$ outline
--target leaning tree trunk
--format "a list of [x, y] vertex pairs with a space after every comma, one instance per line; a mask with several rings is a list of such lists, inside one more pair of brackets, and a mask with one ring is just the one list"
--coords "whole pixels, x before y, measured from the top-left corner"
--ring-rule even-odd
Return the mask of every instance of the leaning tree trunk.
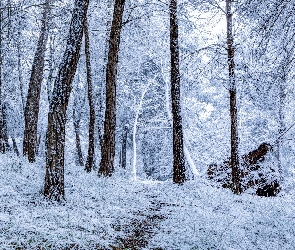
[[83, 27], [87, 12], [89, 0], [76, 0], [71, 22], [65, 51], [54, 86], [51, 103], [50, 104], [48, 116], [48, 127], [46, 137], [46, 172], [44, 190], [44, 195], [49, 199], [59, 201], [64, 199], [64, 156], [65, 136], [66, 114], [69, 99], [70, 95], [72, 82], [75, 74], [80, 55], [80, 51], [83, 34]]
[[94, 146], [95, 148], [94, 140], [95, 120], [95, 110], [93, 98], [92, 83], [91, 71], [90, 50], [90, 44], [89, 39], [88, 26], [87, 19], [85, 20], [84, 29], [85, 46], [86, 62], [87, 79], [88, 91], [88, 98], [90, 111], [89, 128], [89, 137], [88, 154], [85, 166], [85, 170], [89, 172], [91, 171], [93, 167], [94, 155]]
[[[0, 15], [0, 153], [5, 153], [5, 138], [4, 127], [4, 123], [2, 107], [2, 65], [2, 26], [2, 10], [1, 8]], [[2, 7], [1, 0], [0, 2], [0, 7]]]
[[173, 130], [173, 155], [174, 159], [173, 164], [173, 182], [180, 184], [185, 181], [185, 165], [183, 145], [183, 140], [182, 119], [181, 115], [180, 94], [180, 83], [179, 60], [178, 30], [177, 9], [177, 0], [170, 0], [170, 4], [169, 8], [170, 12], [170, 43], [171, 65], [171, 90], [172, 108]]
[[28, 157], [29, 162], [34, 162], [36, 154], [37, 134], [37, 129], [39, 109], [39, 105], [41, 89], [41, 83], [42, 85], [44, 67], [45, 59], [45, 54], [48, 35], [47, 28], [47, 19], [50, 9], [49, 0], [47, 0], [44, 11], [42, 20], [42, 24], [39, 38], [32, 67], [31, 75], [29, 84], [27, 100], [26, 103], [24, 117], [25, 115], [25, 125], [23, 145], [23, 155]]
[[234, 56], [233, 35], [232, 8], [232, 4], [233, 0], [226, 0], [226, 9], [227, 31], [227, 41], [228, 63], [229, 84], [230, 102], [230, 109], [231, 131], [231, 164], [232, 172], [233, 192], [237, 194], [241, 193], [240, 174], [239, 164], [238, 149], [238, 134], [237, 113], [236, 92], [235, 71]]
[[110, 35], [108, 57], [106, 72], [106, 105], [104, 126], [103, 145], [101, 149], [101, 159], [99, 171], [99, 175], [107, 176], [111, 176], [114, 170], [115, 144], [116, 115], [116, 83], [117, 69], [119, 49], [120, 42], [120, 38], [122, 27], [122, 21], [124, 9], [125, 0], [115, 0], [114, 10], [111, 30]]

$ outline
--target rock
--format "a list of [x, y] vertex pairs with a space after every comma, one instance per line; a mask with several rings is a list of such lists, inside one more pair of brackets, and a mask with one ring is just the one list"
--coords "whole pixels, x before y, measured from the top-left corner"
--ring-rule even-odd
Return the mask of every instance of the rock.
[[261, 186], [263, 187], [258, 187], [256, 194], [259, 196], [263, 196], [268, 197], [275, 196], [279, 193], [280, 189], [279, 183], [276, 181], [275, 181], [268, 184]]
[[[277, 179], [278, 173], [268, 164], [264, 164], [266, 155], [271, 153], [273, 149], [271, 145], [267, 143], [262, 143], [258, 148], [241, 157], [240, 161], [240, 170], [241, 184], [242, 192], [250, 188], [256, 190], [256, 194], [260, 196], [275, 196], [279, 193], [280, 189], [278, 178]], [[230, 160], [226, 160], [221, 165], [215, 164], [210, 164], [208, 168], [207, 173], [208, 179], [216, 182], [221, 184], [220, 186], [224, 188], [232, 188], [232, 180], [230, 164]]]

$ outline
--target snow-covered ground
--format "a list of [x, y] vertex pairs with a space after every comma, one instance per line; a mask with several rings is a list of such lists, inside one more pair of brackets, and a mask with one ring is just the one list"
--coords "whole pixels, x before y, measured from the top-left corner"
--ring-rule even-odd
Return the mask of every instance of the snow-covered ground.
[[[132, 181], [129, 174], [117, 173], [112, 178], [101, 178], [97, 177], [96, 171], [89, 174], [80, 167], [69, 165], [65, 166], [66, 200], [63, 204], [54, 204], [47, 202], [43, 199], [42, 192], [45, 170], [45, 163], [41, 160], [35, 164], [29, 164], [25, 161], [14, 156], [8, 154], [0, 156], [0, 249], [52, 249], [113, 249], [121, 249], [114, 246], [120, 246], [119, 239], [123, 239], [132, 234], [132, 227], [140, 227], [148, 216], [150, 221], [157, 215], [155, 223], [150, 225], [152, 233], [147, 239], [148, 243], [146, 249], [246, 249], [295, 249], [295, 195], [290, 193], [282, 192], [279, 197], [269, 198], [253, 196], [249, 194], [235, 195], [228, 190], [211, 187], [206, 180], [199, 179], [188, 182], [181, 186], [175, 185], [170, 182]], [[151, 209], [156, 204], [159, 209]]]

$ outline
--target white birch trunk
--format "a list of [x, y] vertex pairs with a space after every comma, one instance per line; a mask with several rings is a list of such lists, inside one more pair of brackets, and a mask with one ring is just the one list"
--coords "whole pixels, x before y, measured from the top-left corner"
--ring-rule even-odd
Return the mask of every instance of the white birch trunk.
[[140, 101], [136, 110], [135, 118], [133, 128], [133, 173], [132, 171], [133, 176], [133, 180], [136, 181], [137, 179], [137, 170], [136, 166], [137, 160], [137, 152], [136, 135], [137, 131], [138, 117], [142, 108], [143, 102], [143, 100], [147, 91], [149, 87], [153, 81], [154, 80], [150, 80], [146, 86], [145, 87], [142, 93]]

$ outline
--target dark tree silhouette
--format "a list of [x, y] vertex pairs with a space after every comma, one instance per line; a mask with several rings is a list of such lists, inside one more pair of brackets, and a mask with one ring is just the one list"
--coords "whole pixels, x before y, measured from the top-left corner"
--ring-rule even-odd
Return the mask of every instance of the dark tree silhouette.
[[99, 171], [99, 175], [107, 176], [111, 176], [114, 170], [115, 145], [116, 115], [116, 83], [117, 69], [119, 49], [121, 32], [122, 28], [122, 22], [124, 10], [125, 0], [115, 0], [114, 10], [109, 42], [108, 60], [107, 64], [106, 73], [106, 105], [104, 127], [103, 144], [101, 150], [101, 159]]
[[90, 51], [90, 44], [89, 40], [88, 25], [87, 20], [86, 18], [84, 25], [85, 50], [86, 58], [87, 83], [88, 89], [88, 99], [90, 112], [89, 129], [89, 137], [88, 154], [85, 166], [85, 170], [89, 172], [91, 171], [93, 167], [94, 155], [94, 146], [95, 148], [94, 140], [95, 120], [95, 110], [93, 97], [92, 84], [91, 70]]
[[46, 0], [45, 8], [43, 13], [42, 22], [39, 38], [32, 66], [31, 75], [29, 85], [27, 98], [24, 115], [25, 117], [25, 124], [23, 146], [23, 155], [28, 157], [29, 162], [35, 162], [37, 139], [37, 129], [39, 109], [39, 105], [41, 89], [41, 83], [42, 85], [44, 67], [45, 59], [46, 46], [48, 38], [47, 25], [48, 20], [48, 16], [50, 9], [50, 5], [49, 0]]
[[227, 43], [228, 63], [229, 85], [230, 85], [229, 89], [230, 99], [230, 109], [231, 131], [231, 164], [232, 172], [233, 192], [237, 194], [241, 193], [240, 174], [239, 164], [238, 147], [239, 140], [238, 135], [237, 113], [236, 92], [235, 70], [234, 55], [233, 35], [232, 4], [233, 0], [226, 0], [226, 10], [227, 32]]

